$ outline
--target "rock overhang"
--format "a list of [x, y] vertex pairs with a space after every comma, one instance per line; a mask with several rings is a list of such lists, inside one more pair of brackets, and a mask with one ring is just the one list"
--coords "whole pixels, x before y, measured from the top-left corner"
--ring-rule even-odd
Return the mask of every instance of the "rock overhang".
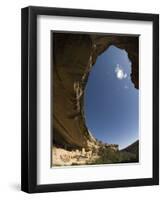
[[54, 144], [62, 146], [64, 148], [91, 148], [95, 142], [95, 141], [90, 134], [86, 126], [84, 115], [84, 111], [83, 107], [84, 103], [84, 90], [91, 70], [97, 59], [109, 46], [114, 45], [117, 47], [126, 51], [131, 62], [131, 80], [136, 88], [139, 89], [139, 63], [138, 50], [139, 48], [138, 37], [133, 36], [111, 35], [83, 34], [61, 33], [53, 33], [53, 53], [52, 57], [53, 63], [53, 128], [53, 136]]

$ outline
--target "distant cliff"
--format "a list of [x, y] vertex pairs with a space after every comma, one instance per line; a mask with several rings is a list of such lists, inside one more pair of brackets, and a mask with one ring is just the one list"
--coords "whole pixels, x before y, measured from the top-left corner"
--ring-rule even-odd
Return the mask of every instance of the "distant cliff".
[[139, 158], [139, 140], [136, 141], [127, 147], [120, 151], [124, 152], [127, 152], [135, 155], [138, 160]]

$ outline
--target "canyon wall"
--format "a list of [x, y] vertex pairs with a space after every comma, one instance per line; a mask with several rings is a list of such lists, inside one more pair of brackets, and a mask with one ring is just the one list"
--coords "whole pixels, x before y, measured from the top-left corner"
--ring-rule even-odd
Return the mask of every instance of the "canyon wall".
[[80, 149], [84, 148], [88, 149], [97, 142], [96, 140], [87, 129], [85, 122], [83, 105], [84, 95], [84, 89], [88, 79], [89, 73], [91, 69], [99, 55], [103, 53], [110, 45], [114, 45], [119, 48], [126, 50], [126, 51], [131, 62], [132, 62], [131, 79], [136, 89], [138, 89], [139, 85], [139, 78], [138, 76], [139, 72], [138, 61], [139, 63], [138, 52], [139, 47], [138, 44], [138, 37], [129, 36], [101, 35], [78, 34], [62, 33], [54, 33], [52, 38], [53, 42], [53, 48], [52, 61], [53, 65], [52, 69], [53, 91], [52, 103], [53, 111], [53, 140], [54, 144], [62, 147], [68, 149], [78, 148]]

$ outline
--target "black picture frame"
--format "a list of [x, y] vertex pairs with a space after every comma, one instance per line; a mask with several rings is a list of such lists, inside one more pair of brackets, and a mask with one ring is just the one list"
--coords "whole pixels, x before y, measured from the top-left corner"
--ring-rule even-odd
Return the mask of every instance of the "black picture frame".
[[[73, 190], [94, 189], [106, 188], [125, 187], [136, 186], [159, 185], [159, 14], [132, 13], [94, 10], [71, 9], [59, 8], [41, 7], [29, 6], [31, 7], [22, 8], [21, 17], [21, 66], [21, 96], [22, 100], [21, 107], [21, 190], [30, 193], [64, 191]], [[145, 178], [125, 180], [102, 181], [90, 182], [65, 183], [61, 184], [56, 184], [38, 185], [37, 182], [37, 58], [37, 15], [49, 15], [79, 17], [110, 19], [136, 20], [141, 21], [149, 21], [153, 22], [153, 178]]]

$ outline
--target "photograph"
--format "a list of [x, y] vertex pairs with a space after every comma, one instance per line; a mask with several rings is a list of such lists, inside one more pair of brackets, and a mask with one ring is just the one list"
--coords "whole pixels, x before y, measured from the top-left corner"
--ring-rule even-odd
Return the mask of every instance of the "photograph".
[[140, 152], [139, 149], [140, 144], [139, 119], [139, 35], [133, 34], [96, 33], [78, 32], [63, 32], [51, 30], [51, 153], [51, 167], [53, 167], [110, 164], [139, 163]]
[[159, 14], [111, 11], [105, 10], [77, 9], [50, 7], [29, 6], [21, 9], [21, 71], [21, 105], [22, 109], [21, 122], [21, 190], [30, 193], [51, 192], [77, 190], [82, 190], [155, 185], [159, 185]]

